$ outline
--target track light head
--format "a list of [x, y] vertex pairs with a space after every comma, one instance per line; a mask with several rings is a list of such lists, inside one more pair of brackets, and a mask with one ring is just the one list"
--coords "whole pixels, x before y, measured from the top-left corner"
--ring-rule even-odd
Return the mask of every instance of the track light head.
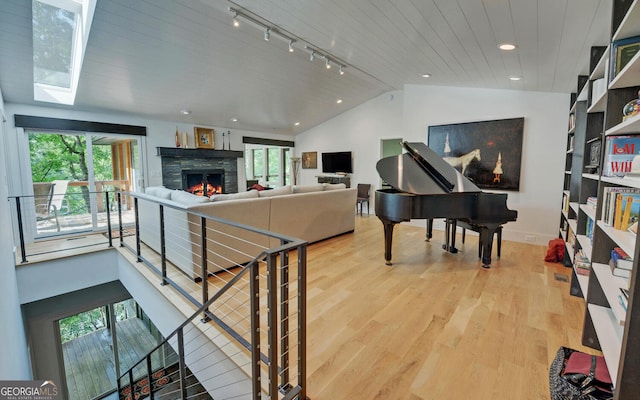
[[236, 11], [234, 14], [233, 22], [233, 26], [235, 27], [239, 27], [240, 23], [238, 18], [238, 14]]
[[269, 41], [270, 37], [270, 33], [271, 29], [270, 28], [266, 28], [264, 35], [264, 39], [265, 41]]
[[340, 65], [339, 68], [339, 73], [340, 75], [344, 75], [343, 65]]
[[326, 68], [326, 69], [330, 69], [331, 67], [330, 61], [328, 57], [327, 56], [325, 64]]
[[289, 43], [289, 52], [294, 52], [294, 50], [293, 43], [296, 41], [294, 40], [290, 40]]
[[310, 61], [312, 61], [313, 62], [315, 58], [315, 53], [313, 50], [310, 54]]

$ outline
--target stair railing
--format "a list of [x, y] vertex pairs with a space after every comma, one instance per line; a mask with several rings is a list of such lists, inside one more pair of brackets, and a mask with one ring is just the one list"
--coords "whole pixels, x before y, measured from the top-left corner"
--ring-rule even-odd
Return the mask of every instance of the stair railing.
[[[187, 398], [207, 392], [217, 400], [225, 398], [270, 399], [306, 399], [306, 256], [307, 242], [167, 204], [157, 204], [160, 252], [151, 251], [141, 239], [138, 198], [133, 194], [122, 194], [132, 196], [136, 218], [135, 243], [121, 238], [121, 245], [135, 254], [138, 261], [147, 265], [159, 278], [161, 285], [170, 285], [198, 309], [152, 351], [118, 379], [118, 391], [125, 399], [127, 390], [132, 397], [137, 386], [147, 390], [151, 398], [157, 393], [171, 391], [172, 398]], [[194, 280], [198, 281], [200, 296], [194, 295], [193, 286], [184, 283], [186, 277], [173, 264], [183, 262], [185, 255], [199, 262], [198, 274]], [[175, 223], [165, 224], [167, 218], [176, 222], [176, 217], [189, 219], [188, 231], [180, 230]], [[232, 255], [238, 255], [238, 260], [246, 260], [248, 247], [262, 249], [247, 262], [235, 262]], [[191, 240], [171, 253], [167, 241], [173, 246], [186, 236]], [[257, 244], [248, 241], [246, 237], [258, 238]], [[191, 246], [192, 252], [184, 252], [186, 246]], [[176, 355], [167, 357], [172, 349]]]

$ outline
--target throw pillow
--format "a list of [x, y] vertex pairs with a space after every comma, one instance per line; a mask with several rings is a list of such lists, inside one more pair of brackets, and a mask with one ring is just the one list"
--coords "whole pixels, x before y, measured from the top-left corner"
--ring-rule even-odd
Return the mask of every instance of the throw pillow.
[[259, 197], [270, 197], [288, 194], [292, 194], [292, 189], [290, 185], [288, 185], [278, 188], [277, 188], [270, 190], [265, 190], [259, 191]]
[[217, 202], [228, 200], [242, 199], [259, 198], [259, 193], [255, 190], [249, 190], [251, 191], [235, 193], [227, 194], [222, 194], [212, 195], [209, 200]]
[[293, 193], [306, 193], [313, 192], [324, 191], [325, 188], [323, 184], [312, 184], [310, 185], [297, 185], [293, 186]]
[[344, 189], [346, 188], [346, 184], [342, 183], [332, 184], [326, 183], [322, 184], [325, 185], [325, 190], [329, 190]]
[[204, 196], [198, 196], [188, 192], [180, 190], [174, 190], [171, 194], [171, 200], [180, 203], [187, 205], [191, 205], [196, 204], [208, 202], [210, 201], [208, 197]]
[[173, 190], [166, 188], [162, 186], [155, 186], [153, 187], [148, 187], [145, 189], [145, 193], [150, 195], [164, 199], [171, 199], [171, 194]]

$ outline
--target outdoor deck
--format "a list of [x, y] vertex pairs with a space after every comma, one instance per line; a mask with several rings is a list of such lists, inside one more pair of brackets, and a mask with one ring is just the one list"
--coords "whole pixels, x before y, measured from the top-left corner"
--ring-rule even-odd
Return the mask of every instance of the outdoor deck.
[[[85, 400], [114, 389], [116, 385], [116, 373], [112, 348], [112, 342], [111, 335], [108, 329], [104, 328], [62, 344], [63, 350], [66, 377], [69, 393], [69, 399]], [[118, 346], [121, 371], [125, 371], [138, 361], [158, 344], [141, 319], [131, 318], [117, 323]]]

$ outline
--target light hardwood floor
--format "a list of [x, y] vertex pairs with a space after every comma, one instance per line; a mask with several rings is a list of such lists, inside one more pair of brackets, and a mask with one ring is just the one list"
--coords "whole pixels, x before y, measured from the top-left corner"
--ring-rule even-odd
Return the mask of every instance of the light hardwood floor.
[[[442, 251], [443, 233], [436, 231], [431, 242], [424, 241], [424, 228], [399, 223], [395, 229], [392, 266], [385, 266], [382, 223], [374, 216], [356, 216], [356, 232], [308, 245], [307, 372], [308, 394], [311, 400], [362, 399], [549, 399], [548, 368], [558, 348], [565, 346], [596, 354], [580, 344], [584, 312], [584, 300], [569, 295], [570, 269], [559, 264], [543, 262], [547, 247], [503, 240], [501, 260], [494, 257], [491, 269], [483, 269], [477, 257], [477, 236], [468, 233], [465, 245], [457, 241], [460, 253], [454, 255]], [[164, 292], [187, 316], [194, 311], [191, 304], [165, 286]], [[196, 296], [200, 287], [179, 274], [171, 275]]]
[[502, 258], [493, 261], [491, 269], [482, 269], [477, 258], [477, 236], [468, 236], [458, 255], [442, 251], [442, 233], [438, 232], [430, 242], [424, 242], [424, 229], [404, 224], [397, 225], [394, 237], [393, 266], [385, 266], [382, 225], [375, 216], [357, 217], [356, 232], [309, 246], [308, 256], [308, 393], [312, 400], [356, 399], [549, 399], [548, 368], [560, 345], [595, 353], [580, 344], [585, 301], [569, 295], [569, 283], [556, 280], [556, 273], [569, 279], [571, 270], [559, 264], [543, 262], [547, 247], [503, 241]]

